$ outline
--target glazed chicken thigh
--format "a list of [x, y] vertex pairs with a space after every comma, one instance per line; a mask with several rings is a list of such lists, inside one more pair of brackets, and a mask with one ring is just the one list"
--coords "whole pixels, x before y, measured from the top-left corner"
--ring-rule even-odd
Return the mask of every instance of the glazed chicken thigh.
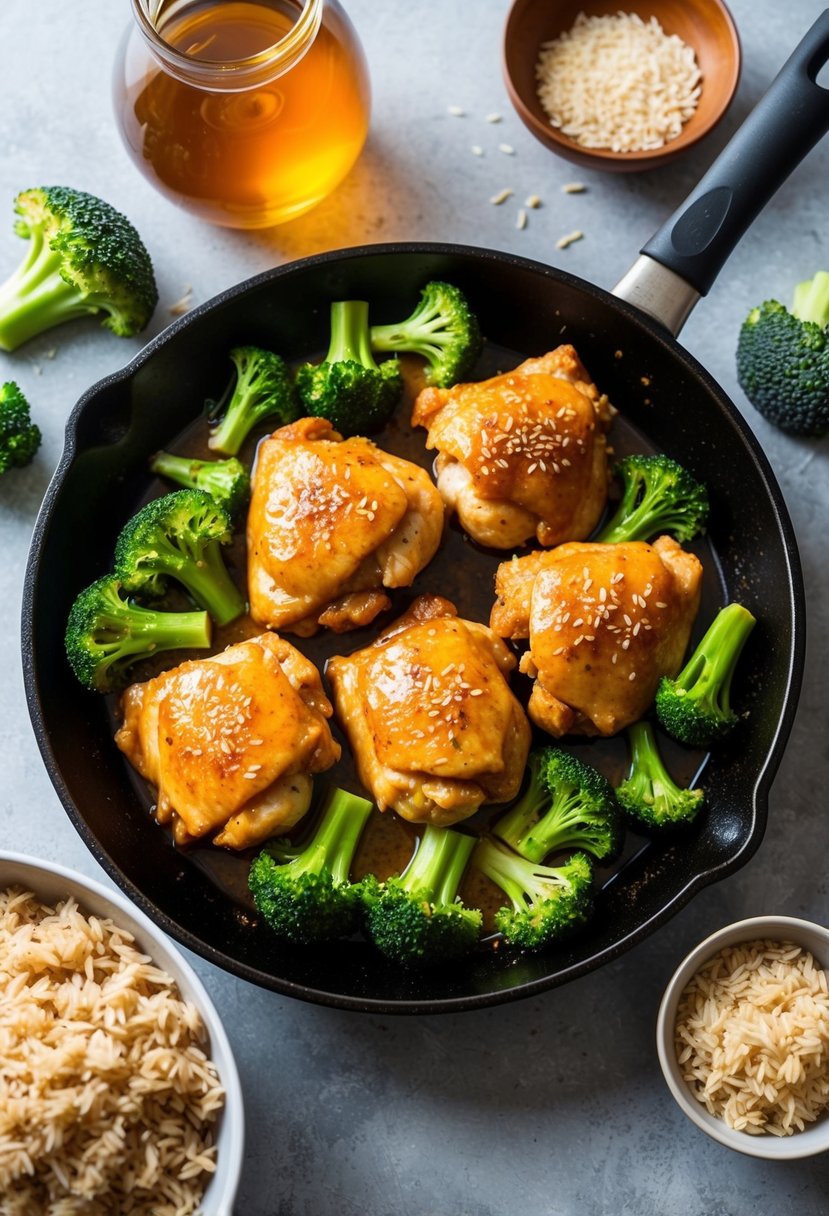
[[606, 397], [600, 394], [572, 346], [566, 344], [539, 358], [528, 359], [512, 371], [479, 383], [459, 384], [450, 389], [426, 388], [416, 396], [411, 424], [427, 427], [427, 446], [440, 452], [436, 460], [437, 485], [448, 507], [456, 512], [465, 531], [480, 544], [497, 548], [513, 548], [534, 537], [545, 547], [587, 537], [598, 522], [606, 503], [609, 479], [605, 434], [614, 412]]
[[160, 823], [172, 822], [175, 843], [184, 844], [218, 830], [213, 843], [235, 849], [243, 849], [289, 829], [308, 811], [312, 792], [312, 774], [329, 768], [341, 755], [327, 721], [333, 711], [315, 667], [290, 644], [274, 634], [265, 634], [233, 645], [209, 658], [189, 661], [146, 682], [129, 686], [122, 698], [123, 721], [115, 741], [141, 775], [157, 787], [157, 818]]
[[660, 677], [678, 674], [699, 605], [702, 567], [695, 555], [685, 552], [671, 537], [662, 536], [651, 545], [643, 542], [615, 544], [571, 543], [502, 563], [496, 575], [496, 602], [491, 615], [491, 627], [500, 637], [529, 638], [529, 648], [521, 660], [521, 670], [536, 679], [527, 709], [532, 720], [550, 734], [612, 735], [638, 719], [650, 708]]
[[424, 469], [381, 450], [365, 437], [342, 439], [326, 419], [307, 417], [274, 432], [261, 443], [257, 455], [247, 529], [250, 614], [258, 624], [308, 637], [323, 626], [338, 632], [366, 625], [391, 603], [383, 588], [408, 586], [434, 555], [441, 539], [445, 513], [441, 498]]
[[508, 801], [518, 794], [530, 745], [530, 724], [509, 688], [506, 677], [516, 664], [510, 649], [484, 625], [457, 618], [455, 606], [439, 597], [422, 595], [369, 646], [349, 656], [331, 658], [327, 668], [337, 712], [349, 738], [361, 781], [371, 792], [380, 810], [392, 808], [409, 821], [449, 825], [471, 816], [483, 803]]

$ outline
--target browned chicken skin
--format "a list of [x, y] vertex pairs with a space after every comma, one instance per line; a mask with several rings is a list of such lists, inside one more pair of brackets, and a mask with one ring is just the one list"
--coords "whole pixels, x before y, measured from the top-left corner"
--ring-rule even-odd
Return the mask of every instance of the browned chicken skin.
[[614, 412], [606, 397], [601, 395], [571, 345], [563, 345], [542, 357], [529, 359], [510, 372], [479, 383], [460, 384], [448, 389], [426, 388], [416, 396], [411, 423], [428, 429], [427, 446], [440, 452], [436, 461], [437, 485], [447, 505], [456, 511], [463, 527], [478, 543], [497, 548], [513, 548], [534, 537], [545, 547], [588, 536], [600, 518], [606, 502], [609, 478], [605, 435]]
[[380, 450], [366, 438], [342, 439], [326, 419], [304, 418], [275, 432], [261, 443], [257, 455], [247, 529], [250, 614], [258, 624], [307, 636], [323, 626], [338, 632], [366, 625], [391, 603], [383, 588], [407, 586], [436, 553], [443, 530], [444, 509], [441, 497], [423, 468]]
[[483, 624], [458, 619], [454, 605], [436, 596], [418, 596], [406, 613], [389, 627], [371, 645], [347, 657], [332, 657], [327, 667], [337, 713], [349, 737], [361, 781], [369, 789], [381, 810], [392, 808], [409, 821], [449, 825], [472, 815], [483, 803], [510, 801], [519, 791], [530, 744], [530, 729], [527, 718], [508, 686], [507, 676], [516, 663], [508, 647]]
[[233, 645], [211, 658], [188, 661], [146, 682], [129, 686], [122, 698], [123, 722], [115, 741], [141, 775], [157, 787], [157, 818], [160, 823], [172, 822], [176, 843], [184, 844], [218, 830], [213, 843], [238, 850], [288, 830], [308, 811], [312, 790], [311, 774], [330, 768], [341, 755], [327, 721], [333, 711], [315, 666], [277, 634], [265, 634]]
[[651, 704], [660, 677], [678, 673], [699, 605], [702, 568], [697, 557], [684, 551], [671, 537], [662, 536], [651, 545], [641, 542], [617, 544], [571, 543], [502, 563], [496, 575], [497, 601], [491, 613], [491, 628], [502, 637], [529, 638], [529, 649], [521, 660], [521, 670], [536, 679], [527, 710], [534, 723], [551, 734], [613, 735], [641, 717]]

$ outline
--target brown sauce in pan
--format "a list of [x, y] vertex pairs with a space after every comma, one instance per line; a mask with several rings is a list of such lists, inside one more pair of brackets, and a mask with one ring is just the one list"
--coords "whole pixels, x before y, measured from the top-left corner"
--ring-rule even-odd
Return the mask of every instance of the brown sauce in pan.
[[[493, 584], [496, 567], [511, 551], [486, 550], [468, 539], [454, 520], [449, 520], [439, 552], [410, 588], [391, 591], [392, 608], [369, 627], [338, 635], [323, 630], [310, 639], [284, 635], [324, 672], [327, 659], [336, 654], [346, 654], [368, 645], [387, 622], [396, 618], [416, 595], [429, 591], [452, 600], [462, 617], [488, 623], [494, 597]], [[411, 855], [417, 828], [392, 813], [377, 813], [369, 821], [355, 861], [355, 876], [373, 872], [382, 878], [402, 870]], [[402, 359], [406, 393], [390, 425], [371, 437], [380, 447], [431, 470], [435, 454], [425, 449], [425, 431], [409, 427], [411, 404], [422, 383], [418, 359]], [[185, 854], [228, 899], [252, 907], [246, 884], [250, 854], [233, 854], [205, 842], [188, 847]], [[616, 785], [626, 775], [627, 751], [623, 736], [609, 739], [565, 740], [561, 743], [601, 770]], [[697, 553], [705, 568], [699, 622], [708, 621], [724, 601], [717, 560], [706, 537], [685, 546]], [[705, 752], [680, 747], [665, 737], [659, 739], [667, 766], [679, 784], [696, 784], [706, 760]], [[315, 778], [315, 804], [330, 786], [341, 786], [366, 795], [356, 776], [348, 745], [336, 721], [331, 729], [344, 748], [341, 760], [331, 770]], [[619, 412], [612, 425], [609, 442], [615, 456], [656, 450], [643, 434], [624, 420], [624, 401], [613, 401]], [[205, 416], [168, 442], [168, 450], [193, 457], [216, 458], [207, 446], [208, 424]], [[472, 905], [483, 908], [486, 923], [503, 900], [487, 880], [470, 870], [460, 894]], [[493, 345], [486, 346], [474, 378], [483, 379], [517, 365], [527, 356]], [[604, 886], [647, 846], [645, 838], [629, 830], [621, 856], [608, 866], [597, 866], [597, 880]], [[262, 631], [248, 616], [215, 633], [215, 650]], [[229, 567], [243, 589], [245, 585], [244, 520], [226, 553]], [[176, 665], [180, 656], [169, 654], [143, 669], [135, 669], [135, 679], [143, 679]], [[485, 807], [462, 825], [462, 830], [480, 830], [503, 808]], [[250, 437], [239, 458], [249, 466], [254, 459], [256, 443], [270, 431], [265, 424]], [[532, 684], [515, 671], [510, 682], [516, 695], [525, 705]], [[152, 790], [131, 770], [132, 779], [150, 815], [153, 807]], [[156, 478], [147, 487], [146, 500], [178, 487]], [[556, 742], [538, 730], [533, 743], [540, 745]], [[225, 386], [216, 385], [217, 399]]]

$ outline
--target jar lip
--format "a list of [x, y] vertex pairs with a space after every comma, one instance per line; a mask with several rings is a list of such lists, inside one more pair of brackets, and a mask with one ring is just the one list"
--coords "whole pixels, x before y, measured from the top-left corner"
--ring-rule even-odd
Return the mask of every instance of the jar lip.
[[232, 88], [227, 77], [261, 77], [263, 73], [269, 78], [281, 74], [296, 63], [305, 53], [317, 34], [321, 21], [324, 0], [302, 0], [302, 8], [295, 22], [282, 38], [255, 54], [230, 60], [197, 59], [180, 51], [166, 41], [157, 23], [162, 16], [169, 19], [187, 10], [187, 1], [166, 5], [164, 0], [131, 0], [133, 12], [140, 30], [150, 48], [173, 74], [184, 80], [223, 80], [226, 87]]

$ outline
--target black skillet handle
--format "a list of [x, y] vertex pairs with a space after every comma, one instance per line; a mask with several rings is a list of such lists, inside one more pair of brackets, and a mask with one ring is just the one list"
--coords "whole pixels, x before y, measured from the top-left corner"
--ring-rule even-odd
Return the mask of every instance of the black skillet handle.
[[701, 295], [706, 294], [728, 257], [752, 221], [803, 158], [829, 130], [829, 90], [817, 84], [817, 76], [829, 60], [829, 10], [824, 11], [795, 50], [764, 95], [687, 200], [644, 246], [638, 259], [612, 292], [655, 318], [676, 336]]
[[804, 157], [829, 130], [829, 90], [815, 83], [819, 72], [829, 61], [829, 10], [824, 11], [776, 76], [770, 87], [686, 201], [640, 251], [675, 272], [701, 295], [705, 295], [743, 234], [769, 200]]

